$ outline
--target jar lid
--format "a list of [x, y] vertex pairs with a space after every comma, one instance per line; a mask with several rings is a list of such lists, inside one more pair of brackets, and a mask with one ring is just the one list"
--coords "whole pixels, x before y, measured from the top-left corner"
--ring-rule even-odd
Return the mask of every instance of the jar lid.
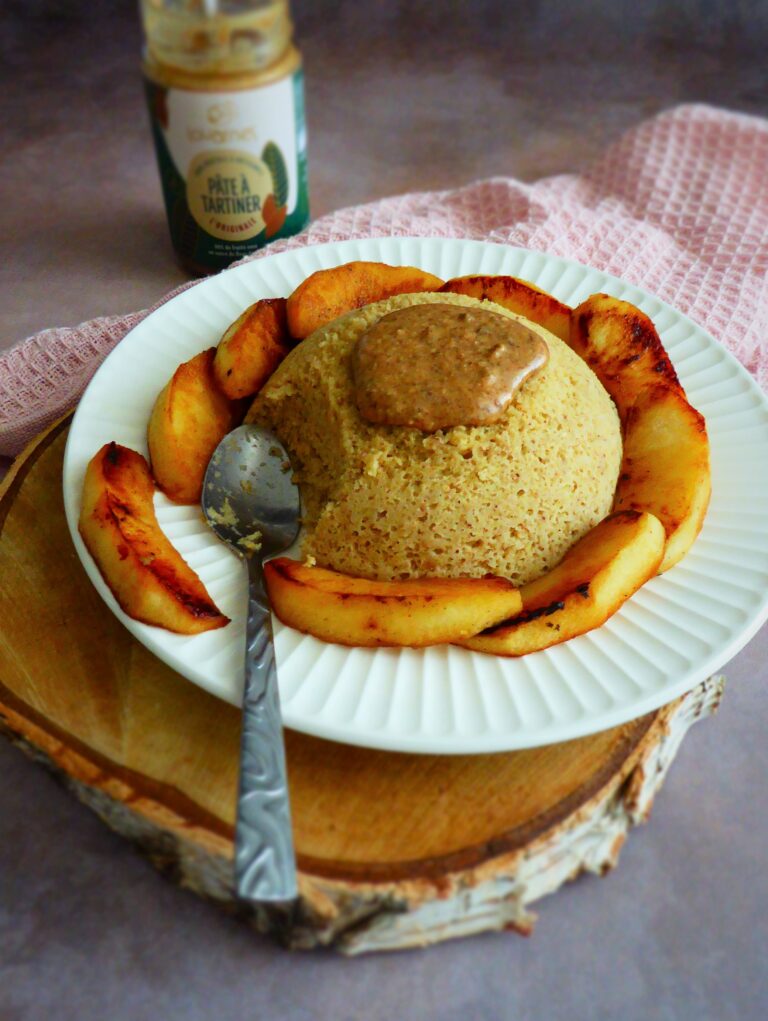
[[141, 12], [148, 54], [159, 64], [193, 73], [207, 74], [212, 73], [229, 75], [262, 70], [277, 61], [290, 45], [293, 27], [291, 22], [288, 0], [141, 0]]

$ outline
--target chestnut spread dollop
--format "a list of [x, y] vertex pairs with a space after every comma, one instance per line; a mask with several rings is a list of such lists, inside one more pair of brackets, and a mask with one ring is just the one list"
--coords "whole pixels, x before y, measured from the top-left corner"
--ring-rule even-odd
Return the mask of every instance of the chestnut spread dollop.
[[361, 417], [374, 424], [412, 427], [428, 433], [460, 425], [477, 427], [498, 420], [523, 382], [545, 365], [550, 355], [545, 340], [518, 321], [489, 310], [445, 303], [425, 303], [399, 309], [382, 317], [361, 336], [352, 354], [352, 366], [356, 401]]

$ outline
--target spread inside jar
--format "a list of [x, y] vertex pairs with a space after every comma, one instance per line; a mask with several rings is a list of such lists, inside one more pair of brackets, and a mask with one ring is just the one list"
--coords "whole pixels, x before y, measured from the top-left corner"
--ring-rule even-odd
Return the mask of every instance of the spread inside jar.
[[353, 352], [352, 363], [356, 405], [362, 418], [377, 425], [404, 426], [430, 433], [458, 426], [477, 426], [497, 422], [525, 380], [545, 366], [550, 353], [544, 340], [520, 322], [488, 310], [434, 302], [407, 306], [383, 316], [360, 337]]

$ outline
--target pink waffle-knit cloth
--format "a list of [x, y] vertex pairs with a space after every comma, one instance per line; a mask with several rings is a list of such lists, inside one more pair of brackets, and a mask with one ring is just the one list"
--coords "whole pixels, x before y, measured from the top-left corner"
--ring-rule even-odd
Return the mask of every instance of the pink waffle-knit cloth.
[[[555, 176], [528, 185], [504, 176], [476, 182], [456, 190], [408, 194], [342, 210], [319, 219], [299, 236], [276, 243], [253, 258], [304, 245], [348, 238], [410, 235], [473, 238], [520, 246], [570, 258], [625, 279], [657, 295], [710, 331], [768, 388], [768, 121], [697, 104], [672, 109], [634, 128], [600, 156], [586, 174]], [[144, 312], [96, 319], [74, 328], [47, 329], [0, 356], [0, 454], [15, 455], [36, 432], [74, 405], [94, 372], [113, 346], [148, 313]]]

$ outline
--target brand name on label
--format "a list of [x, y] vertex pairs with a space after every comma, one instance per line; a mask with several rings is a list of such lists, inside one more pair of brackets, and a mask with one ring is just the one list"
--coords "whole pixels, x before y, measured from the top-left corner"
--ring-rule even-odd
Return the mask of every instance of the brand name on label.
[[219, 145], [232, 142], [257, 141], [256, 129], [252, 126], [241, 129], [224, 130], [213, 128], [198, 128], [188, 127], [187, 135], [189, 142], [207, 142]]

